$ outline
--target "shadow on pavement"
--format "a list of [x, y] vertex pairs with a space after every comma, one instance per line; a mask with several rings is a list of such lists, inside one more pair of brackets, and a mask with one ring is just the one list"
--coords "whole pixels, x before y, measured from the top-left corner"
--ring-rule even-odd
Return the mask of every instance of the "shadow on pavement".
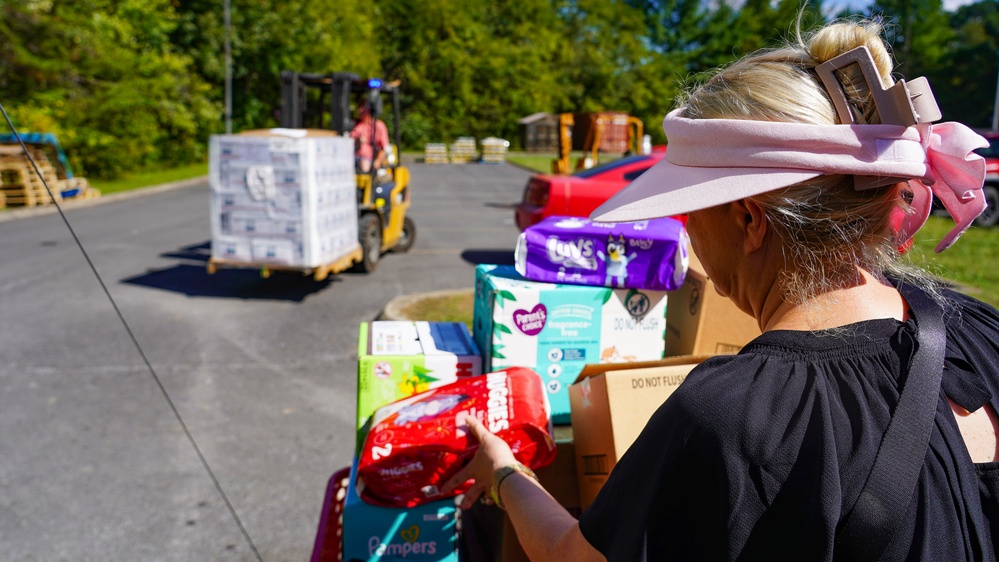
[[167, 258], [173, 258], [196, 261], [207, 263], [211, 256], [211, 241], [205, 241], [205, 242], [182, 247], [174, 252], [161, 253], [160, 257]]
[[467, 249], [462, 252], [461, 257], [465, 261], [475, 265], [484, 264], [511, 265], [515, 264], [513, 250], [481, 249]]
[[221, 268], [214, 274], [207, 274], [206, 265], [210, 255], [210, 242], [181, 247], [175, 252], [163, 253], [161, 257], [178, 259], [186, 262], [162, 269], [151, 270], [144, 274], [120, 280], [124, 283], [173, 292], [195, 297], [233, 298], [252, 300], [282, 300], [300, 302], [310, 295], [319, 292], [337, 280], [336, 275], [319, 282], [299, 272], [272, 271], [269, 278], [262, 278], [258, 268]]

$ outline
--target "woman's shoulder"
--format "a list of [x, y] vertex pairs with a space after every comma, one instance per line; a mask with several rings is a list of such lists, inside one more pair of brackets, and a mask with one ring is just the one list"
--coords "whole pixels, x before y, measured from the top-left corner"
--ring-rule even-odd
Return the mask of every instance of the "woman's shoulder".
[[740, 424], [747, 411], [747, 399], [769, 393], [778, 388], [792, 375], [792, 370], [758, 353], [733, 354], [709, 357], [692, 370], [670, 398], [670, 404], [678, 413], [698, 426], [705, 428], [716, 428], [725, 431]]
[[892, 371], [893, 337], [900, 328], [896, 320], [882, 320], [854, 326], [852, 331], [821, 333], [793, 331], [774, 331], [765, 333], [745, 346], [739, 354], [713, 357], [694, 368], [667, 403], [674, 415], [701, 431], [715, 435], [719, 442], [727, 442], [743, 451], [756, 451], [763, 457], [776, 445], [774, 432], [795, 433], [798, 426], [810, 424], [813, 414], [824, 418], [834, 410], [838, 412], [831, 417], [855, 417], [862, 414], [844, 407], [870, 393], [893, 387], [895, 378]]
[[[990, 381], [995, 379], [995, 367], [999, 362], [999, 311], [992, 305], [956, 291], [947, 290], [942, 293], [945, 300], [944, 315], [947, 333], [947, 358], [948, 368], [973, 372]], [[999, 379], [994, 384], [999, 390]]]
[[945, 302], [945, 318], [951, 332], [956, 328], [972, 327], [978, 330], [999, 332], [999, 311], [992, 305], [961, 292], [951, 289], [945, 289], [941, 292]]

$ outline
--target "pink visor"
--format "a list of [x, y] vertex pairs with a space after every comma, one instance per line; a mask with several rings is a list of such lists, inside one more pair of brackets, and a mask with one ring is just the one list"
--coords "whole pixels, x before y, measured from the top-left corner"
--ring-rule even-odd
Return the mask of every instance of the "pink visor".
[[857, 183], [857, 189], [906, 181], [914, 191], [916, 212], [904, 220], [899, 237], [908, 240], [925, 221], [932, 199], [929, 190], [940, 198], [958, 225], [939, 245], [937, 252], [951, 245], [986, 207], [981, 191], [985, 174], [984, 159], [972, 151], [989, 145], [985, 139], [960, 123], [922, 124], [912, 126], [857, 124], [818, 125], [726, 119], [689, 119], [681, 116], [683, 107], [666, 115], [663, 125], [669, 144], [664, 158], [592, 213], [591, 220], [602, 222], [628, 222], [691, 212], [790, 186], [824, 175], [843, 174], [866, 177], [866, 184]]

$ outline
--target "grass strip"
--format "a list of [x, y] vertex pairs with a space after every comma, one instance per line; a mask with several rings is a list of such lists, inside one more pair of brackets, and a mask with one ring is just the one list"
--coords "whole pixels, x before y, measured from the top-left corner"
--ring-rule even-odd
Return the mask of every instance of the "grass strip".
[[471, 331], [472, 328], [474, 299], [474, 292], [470, 291], [438, 296], [433, 296], [417, 299], [410, 305], [400, 311], [403, 316], [412, 320], [438, 322], [464, 322]]
[[169, 169], [134, 173], [112, 180], [88, 179], [89, 183], [94, 187], [100, 190], [103, 195], [131, 190], [204, 176], [208, 174], [208, 163], [200, 163]]
[[996, 259], [999, 255], [999, 227], [983, 228], [971, 227], [954, 246], [939, 254], [934, 252], [935, 246], [954, 225], [952, 219], [936, 216], [931, 216], [924, 227], [916, 234], [913, 246], [907, 255], [911, 264], [922, 268], [934, 275], [958, 284], [958, 289], [990, 304], [999, 307], [999, 270], [996, 266]]

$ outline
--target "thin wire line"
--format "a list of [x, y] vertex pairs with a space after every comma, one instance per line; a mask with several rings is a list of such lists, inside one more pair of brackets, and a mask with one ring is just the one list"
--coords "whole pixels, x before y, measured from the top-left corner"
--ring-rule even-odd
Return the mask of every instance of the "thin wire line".
[[58, 212], [93, 273], [148, 370], [181, 427], [209, 477], [213, 483], [248, 545], [258, 561], [264, 562], [223, 488], [180, 413], [115, 301], [98, 271], [67, 218], [61, 206], [56, 199], [51, 189], [13, 124], [1, 101], [0, 111], [38, 176], [41, 180]]

